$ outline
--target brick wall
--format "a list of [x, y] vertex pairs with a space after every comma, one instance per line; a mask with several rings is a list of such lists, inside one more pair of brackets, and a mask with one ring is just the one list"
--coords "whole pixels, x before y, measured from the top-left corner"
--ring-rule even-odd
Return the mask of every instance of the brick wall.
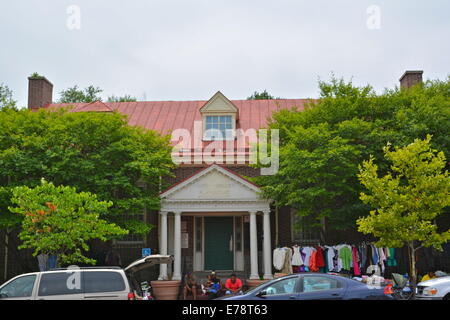
[[48, 81], [45, 77], [35, 78], [29, 78], [28, 97], [28, 107], [29, 109], [42, 107], [48, 104], [52, 103], [52, 97], [53, 87], [52, 83]]

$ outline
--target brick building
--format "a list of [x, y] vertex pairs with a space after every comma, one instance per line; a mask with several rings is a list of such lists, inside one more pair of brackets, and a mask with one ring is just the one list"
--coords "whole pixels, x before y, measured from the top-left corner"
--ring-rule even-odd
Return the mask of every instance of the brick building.
[[[252, 146], [256, 136], [256, 130], [267, 127], [268, 120], [273, 112], [283, 109], [295, 108], [302, 111], [308, 100], [303, 99], [249, 100], [229, 100], [220, 91], [208, 100], [196, 101], [155, 101], [151, 102], [79, 103], [70, 104], [73, 112], [110, 112], [117, 111], [128, 116], [128, 123], [165, 134], [172, 134], [173, 151], [172, 155], [178, 166], [174, 171], [174, 177], [167, 181], [170, 187], [161, 191], [161, 210], [157, 212], [143, 212], [142, 219], [156, 226], [146, 237], [130, 235], [112, 244], [120, 252], [124, 266], [141, 256], [141, 248], [151, 248], [153, 253], [172, 254], [175, 258], [173, 266], [161, 265], [159, 272], [159, 279], [181, 279], [186, 272], [215, 270], [237, 272], [251, 279], [272, 279], [272, 251], [275, 246], [302, 242], [310, 244], [320, 242], [320, 237], [315, 230], [296, 230], [293, 226], [297, 217], [289, 207], [275, 208], [269, 199], [262, 199], [259, 194], [260, 188], [247, 179], [261, 174], [260, 170], [249, 166], [255, 151]], [[33, 110], [40, 108], [56, 109], [69, 105], [52, 103], [53, 86], [45, 77], [29, 78], [29, 92], [28, 109]], [[400, 79], [402, 88], [421, 81], [422, 72], [408, 71]], [[359, 240], [360, 234], [335, 233], [328, 238], [330, 242]], [[99, 244], [93, 246], [94, 254], [106, 249]], [[26, 267], [13, 273], [29, 271], [31, 263]]]

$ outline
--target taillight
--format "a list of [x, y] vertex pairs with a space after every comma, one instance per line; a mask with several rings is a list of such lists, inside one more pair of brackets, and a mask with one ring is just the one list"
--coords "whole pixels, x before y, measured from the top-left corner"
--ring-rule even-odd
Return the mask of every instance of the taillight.
[[129, 294], [128, 292], [128, 300], [135, 300], [135, 297], [134, 293], [130, 292]]
[[392, 284], [387, 285], [384, 289], [384, 293], [385, 295], [389, 295], [394, 293], [392, 286]]

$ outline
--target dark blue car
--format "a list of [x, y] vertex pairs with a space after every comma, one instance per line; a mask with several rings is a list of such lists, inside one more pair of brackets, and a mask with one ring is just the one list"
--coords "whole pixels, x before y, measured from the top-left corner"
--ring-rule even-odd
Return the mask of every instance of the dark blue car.
[[290, 275], [267, 282], [249, 291], [242, 295], [224, 297], [223, 300], [258, 300], [262, 301], [267, 300], [364, 300], [391, 300], [392, 296], [384, 294], [384, 288], [370, 286], [355, 280], [336, 275], [312, 273], [299, 273], [301, 274]]

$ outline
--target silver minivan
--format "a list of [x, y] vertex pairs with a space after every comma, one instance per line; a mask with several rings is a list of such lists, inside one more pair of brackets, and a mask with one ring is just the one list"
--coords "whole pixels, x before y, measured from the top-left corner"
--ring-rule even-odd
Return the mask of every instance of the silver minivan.
[[0, 299], [3, 300], [135, 300], [138, 288], [135, 284], [134, 275], [136, 272], [157, 264], [168, 264], [173, 261], [173, 257], [165, 255], [151, 255], [135, 261], [125, 268], [115, 267], [98, 267], [55, 269], [50, 271], [30, 273], [17, 276], [0, 286]]

